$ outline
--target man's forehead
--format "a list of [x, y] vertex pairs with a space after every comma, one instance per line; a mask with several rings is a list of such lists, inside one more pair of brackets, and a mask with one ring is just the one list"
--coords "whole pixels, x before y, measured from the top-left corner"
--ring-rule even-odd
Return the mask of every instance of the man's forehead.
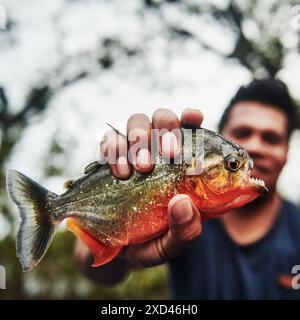
[[273, 106], [264, 104], [259, 102], [251, 101], [246, 101], [244, 102], [240, 102], [235, 105], [230, 112], [227, 125], [231, 127], [243, 126], [247, 126], [252, 127], [263, 130], [272, 130], [279, 131], [283, 134], [286, 133], [287, 125], [287, 118], [284, 112]]

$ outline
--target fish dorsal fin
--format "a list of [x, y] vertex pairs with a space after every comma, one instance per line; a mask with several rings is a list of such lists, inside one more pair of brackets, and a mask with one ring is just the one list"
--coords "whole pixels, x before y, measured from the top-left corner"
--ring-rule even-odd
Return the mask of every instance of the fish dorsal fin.
[[109, 262], [116, 257], [122, 248], [122, 246], [110, 246], [104, 243], [99, 240], [88, 231], [74, 218], [67, 218], [67, 228], [86, 244], [94, 256], [94, 262], [91, 267], [97, 267], [101, 265], [105, 264]]
[[89, 174], [99, 169], [102, 165], [102, 164], [97, 161], [95, 161], [89, 164], [85, 167], [84, 172], [85, 174]]

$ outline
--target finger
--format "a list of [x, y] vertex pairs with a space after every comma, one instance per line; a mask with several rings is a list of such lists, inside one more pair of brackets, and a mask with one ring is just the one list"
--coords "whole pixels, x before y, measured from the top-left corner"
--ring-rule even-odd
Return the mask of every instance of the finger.
[[150, 172], [153, 168], [153, 162], [151, 157], [150, 148], [151, 148], [150, 141], [152, 125], [148, 117], [144, 114], [133, 114], [129, 119], [127, 123], [127, 134], [130, 146], [129, 153], [130, 162], [131, 162], [135, 170], [142, 173], [146, 173]]
[[100, 158], [107, 160], [112, 172], [117, 178], [121, 179], [125, 179], [129, 177], [131, 173], [131, 169], [127, 157], [127, 153], [128, 147], [126, 138], [122, 136], [117, 134], [115, 130], [108, 130], [104, 135], [102, 140], [100, 144]]
[[129, 177], [131, 173], [130, 165], [129, 165], [127, 157], [122, 155], [117, 158], [116, 169], [116, 176], [122, 179], [125, 179]]
[[170, 229], [166, 234], [155, 239], [142, 244], [132, 245], [125, 247], [122, 253], [122, 256], [131, 267], [149, 267], [161, 264], [181, 254], [183, 250], [200, 236], [201, 232], [201, 217], [199, 212], [188, 196], [184, 195], [176, 195], [170, 202], [168, 208]]
[[173, 197], [169, 203], [168, 209], [169, 215], [170, 230], [174, 239], [179, 241], [183, 243], [183, 244], [194, 241], [200, 236], [201, 230], [201, 216], [199, 211], [195, 205], [192, 201], [191, 198], [186, 195], [178, 195]]
[[194, 108], [187, 108], [182, 112], [181, 119], [181, 125], [186, 128], [199, 128], [201, 125], [203, 121], [203, 116], [202, 112], [198, 109]]
[[180, 122], [178, 118], [174, 112], [168, 109], [161, 108], [155, 111], [152, 118], [153, 128], [159, 130], [158, 142], [161, 155], [169, 159], [171, 159], [179, 155], [181, 146], [181, 141]]
[[161, 238], [160, 249], [161, 254], [162, 258], [166, 261], [177, 256], [183, 252], [183, 250], [193, 242], [198, 239], [201, 234], [202, 229], [201, 220], [201, 216], [199, 211], [190, 198], [186, 195], [176, 195], [170, 202], [168, 208], [169, 223], [170, 229], [166, 235]]

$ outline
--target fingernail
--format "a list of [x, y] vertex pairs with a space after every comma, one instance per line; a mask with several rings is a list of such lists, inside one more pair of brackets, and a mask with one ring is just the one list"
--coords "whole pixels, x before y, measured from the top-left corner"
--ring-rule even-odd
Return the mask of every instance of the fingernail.
[[117, 161], [116, 167], [119, 174], [119, 175], [124, 176], [128, 176], [130, 173], [130, 171], [128, 163], [127, 158], [123, 156], [122, 156], [118, 158]]
[[141, 149], [138, 151], [137, 158], [137, 166], [141, 168], [142, 167], [149, 167], [149, 166], [151, 163], [151, 157], [150, 153], [148, 149]]
[[162, 137], [162, 152], [163, 156], [168, 157], [172, 157], [177, 154], [179, 146], [178, 143], [176, 135], [172, 132], [166, 132]]
[[172, 208], [172, 215], [175, 221], [179, 224], [183, 224], [190, 221], [193, 217], [193, 212], [191, 204], [189, 200], [188, 199], [184, 199], [176, 203]]
[[203, 115], [200, 110], [193, 108], [188, 108], [183, 112], [181, 120], [181, 125], [186, 128], [199, 128], [203, 120]]

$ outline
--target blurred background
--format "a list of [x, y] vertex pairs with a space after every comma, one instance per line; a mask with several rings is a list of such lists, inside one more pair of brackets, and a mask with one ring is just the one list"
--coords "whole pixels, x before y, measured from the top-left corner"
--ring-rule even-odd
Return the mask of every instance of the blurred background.
[[[15, 234], [19, 221], [17, 209], [8, 198], [5, 189], [5, 170], [11, 168], [21, 171], [54, 192], [62, 194], [64, 180], [82, 175], [84, 166], [98, 158], [98, 144], [103, 133], [108, 129], [106, 121], [124, 132], [127, 119], [132, 113], [142, 112], [150, 116], [157, 107], [171, 108], [179, 115], [185, 107], [200, 107], [205, 115], [204, 127], [215, 129], [218, 121], [229, 100], [239, 86], [248, 82], [253, 78], [277, 77], [286, 82], [295, 99], [300, 101], [300, 2], [281, 0], [273, 1], [181, 0], [0, 0], [0, 4], [6, 15], [6, 29], [0, 30], [0, 262], [7, 270], [6, 290], [0, 290], [0, 299], [103, 299], [168, 298], [168, 267], [164, 266], [136, 271], [117, 287], [109, 289], [97, 286], [85, 279], [75, 267], [73, 257], [74, 236], [63, 228], [59, 231], [42, 263], [32, 272], [23, 275], [15, 253]], [[300, 134], [296, 131], [292, 138], [288, 164], [281, 177], [279, 187], [282, 195], [300, 205]]]

